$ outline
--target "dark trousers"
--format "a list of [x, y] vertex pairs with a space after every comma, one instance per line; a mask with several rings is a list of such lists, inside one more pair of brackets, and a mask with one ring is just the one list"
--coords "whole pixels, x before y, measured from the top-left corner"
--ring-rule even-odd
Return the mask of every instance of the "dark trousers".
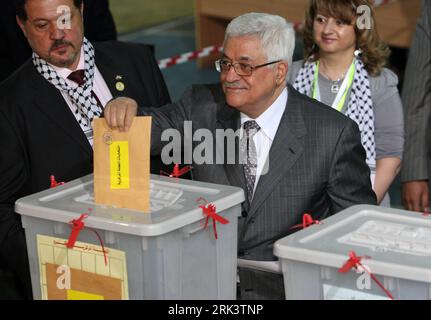
[[0, 248], [0, 300], [32, 300], [32, 293], [29, 267], [26, 244], [24, 230], [21, 228], [8, 236]]
[[284, 288], [283, 275], [274, 273], [255, 270], [242, 268], [239, 268], [239, 276], [240, 280], [239, 289], [237, 292], [239, 300], [285, 300], [285, 292]]

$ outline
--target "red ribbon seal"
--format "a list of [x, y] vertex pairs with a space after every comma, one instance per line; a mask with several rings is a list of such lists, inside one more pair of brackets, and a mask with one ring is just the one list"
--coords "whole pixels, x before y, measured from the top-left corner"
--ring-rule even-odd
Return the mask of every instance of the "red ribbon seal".
[[323, 223], [317, 220], [314, 220], [310, 214], [307, 213], [303, 215], [302, 224], [298, 224], [291, 227], [289, 230], [298, 229], [305, 229], [314, 224], [318, 225]]
[[373, 280], [385, 293], [391, 300], [395, 300], [391, 294], [375, 276], [366, 268], [362, 265], [361, 260], [364, 259], [369, 259], [371, 258], [366, 256], [362, 257], [360, 256], [358, 257], [354, 251], [350, 251], [349, 254], [349, 258], [345, 263], [345, 264], [337, 271], [341, 273], [345, 273], [349, 272], [352, 268], [357, 269], [359, 265], [363, 269], [370, 275]]
[[173, 169], [172, 173], [167, 173], [163, 171], [160, 172], [161, 175], [170, 177], [171, 178], [179, 178], [186, 174], [187, 173], [192, 170], [192, 166], [186, 166], [182, 168], [181, 169], [179, 164], [175, 164]]
[[[83, 220], [87, 218], [89, 215], [85, 213], [78, 218], [79, 219], [74, 219], [68, 223], [72, 225], [72, 230], [67, 243], [66, 247], [71, 249], [74, 248], [75, 244], [80, 233], [85, 227], [85, 224]], [[104, 256], [105, 266], [107, 266], [107, 254], [106, 256], [107, 251], [105, 250], [103, 241], [102, 239], [96, 230], [86, 227], [95, 233], [101, 245], [103, 252]], [[91, 211], [91, 209], [88, 210]]]
[[58, 186], [66, 184], [63, 182], [57, 182], [55, 177], [56, 176], [52, 175], [50, 177], [50, 188], [54, 188]]
[[214, 234], [216, 241], [218, 238], [217, 230], [216, 226], [216, 222], [219, 222], [224, 225], [229, 223], [229, 221], [216, 213], [216, 206], [213, 204], [207, 204], [207, 201], [203, 198], [198, 198], [196, 202], [200, 203], [198, 202], [204, 201], [206, 205], [200, 205], [199, 208], [201, 208], [206, 219], [204, 229], [208, 228], [208, 223], [210, 218], [212, 219], [213, 225]]

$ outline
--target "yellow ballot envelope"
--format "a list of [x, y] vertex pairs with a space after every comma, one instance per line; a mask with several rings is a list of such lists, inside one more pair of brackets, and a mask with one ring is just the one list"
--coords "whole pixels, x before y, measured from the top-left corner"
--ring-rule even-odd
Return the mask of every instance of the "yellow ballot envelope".
[[113, 130], [108, 127], [104, 119], [94, 119], [93, 123], [94, 137], [94, 193], [95, 203], [114, 207], [131, 209], [146, 212], [150, 212], [150, 152], [151, 130], [151, 117], [135, 117], [131, 128], [126, 132], [121, 132], [118, 130]]

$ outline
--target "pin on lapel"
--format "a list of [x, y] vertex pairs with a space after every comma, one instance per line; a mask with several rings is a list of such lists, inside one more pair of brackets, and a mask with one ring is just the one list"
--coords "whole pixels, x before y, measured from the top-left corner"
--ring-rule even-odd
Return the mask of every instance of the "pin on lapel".
[[117, 75], [115, 79], [116, 79], [117, 83], [116, 81], [116, 87], [117, 91], [120, 91], [121, 92], [125, 90], [125, 85], [122, 81], [123, 77], [121, 75]]

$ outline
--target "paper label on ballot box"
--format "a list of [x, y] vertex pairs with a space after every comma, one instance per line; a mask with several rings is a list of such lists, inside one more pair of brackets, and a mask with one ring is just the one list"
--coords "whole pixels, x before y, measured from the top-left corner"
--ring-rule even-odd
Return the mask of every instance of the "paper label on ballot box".
[[[103, 248], [99, 245], [77, 241], [73, 248], [67, 248], [67, 239], [53, 237], [42, 235], [37, 235], [37, 247], [40, 275], [39, 274], [42, 300], [129, 300], [126, 252], [111, 248]], [[107, 265], [105, 263], [103, 250], [107, 256]]]

